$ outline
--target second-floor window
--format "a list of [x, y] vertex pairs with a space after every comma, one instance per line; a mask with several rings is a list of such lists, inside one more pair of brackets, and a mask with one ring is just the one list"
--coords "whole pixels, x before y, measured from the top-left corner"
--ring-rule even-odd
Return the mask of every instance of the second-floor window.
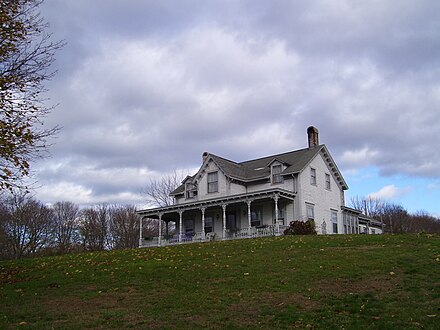
[[326, 172], [325, 177], [325, 186], [327, 190], [330, 190], [331, 189], [331, 185], [330, 174], [327, 174]]
[[208, 183], [208, 193], [211, 193], [218, 192], [218, 172], [210, 172], [212, 173], [208, 173], [208, 179], [207, 177]]
[[272, 183], [276, 184], [279, 183], [283, 183], [283, 178], [281, 174], [282, 170], [282, 166], [280, 165], [275, 165], [273, 166], [272, 167]]
[[310, 181], [311, 185], [316, 185], [316, 169], [312, 168], [310, 170]]
[[193, 197], [197, 196], [197, 185], [192, 183], [186, 183], [185, 186], [186, 194], [186, 198], [195, 198]]

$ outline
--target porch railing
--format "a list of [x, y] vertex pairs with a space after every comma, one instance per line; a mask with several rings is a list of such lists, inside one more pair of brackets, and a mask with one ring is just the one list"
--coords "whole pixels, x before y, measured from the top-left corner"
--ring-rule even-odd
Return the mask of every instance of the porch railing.
[[194, 234], [182, 234], [179, 240], [179, 235], [169, 236], [167, 237], [161, 235], [160, 244], [159, 243], [159, 237], [154, 237], [141, 240], [140, 247], [145, 247], [164, 246], [199, 242], [203, 242], [217, 240], [228, 240], [274, 236], [283, 235], [284, 230], [289, 226], [272, 224], [272, 225], [259, 226], [255, 227], [237, 229], [233, 230], [227, 229], [225, 238], [215, 233], [208, 233], [204, 235], [201, 231]]

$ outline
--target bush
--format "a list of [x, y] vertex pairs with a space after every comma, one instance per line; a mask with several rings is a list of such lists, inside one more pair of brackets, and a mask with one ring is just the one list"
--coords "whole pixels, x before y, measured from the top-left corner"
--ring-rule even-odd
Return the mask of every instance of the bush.
[[315, 225], [314, 221], [310, 220], [303, 222], [305, 221], [301, 221], [295, 220], [297, 221], [291, 221], [288, 228], [284, 231], [284, 235], [316, 235], [317, 233], [315, 229]]

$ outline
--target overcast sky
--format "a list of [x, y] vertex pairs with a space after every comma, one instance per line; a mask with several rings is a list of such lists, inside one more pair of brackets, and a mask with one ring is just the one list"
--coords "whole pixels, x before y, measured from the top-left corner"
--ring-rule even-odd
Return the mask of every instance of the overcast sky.
[[346, 196], [375, 196], [401, 204], [411, 211], [425, 210], [440, 216], [440, 1], [432, 0], [397, 1], [327, 0], [280, 1], [130, 0], [46, 0], [42, 10], [55, 40], [63, 39], [68, 43], [57, 55], [56, 68], [59, 74], [47, 85], [52, 102], [60, 104], [45, 121], [49, 125], [61, 125], [62, 129], [51, 149], [52, 158], [36, 163], [36, 176], [40, 186], [36, 197], [48, 203], [67, 199], [82, 205], [106, 202], [141, 204], [144, 199], [141, 192], [150, 180], [175, 170], [194, 172], [200, 165], [202, 152], [207, 151], [237, 162], [306, 147], [306, 128], [312, 124], [319, 129], [321, 143], [326, 144], [350, 187]]

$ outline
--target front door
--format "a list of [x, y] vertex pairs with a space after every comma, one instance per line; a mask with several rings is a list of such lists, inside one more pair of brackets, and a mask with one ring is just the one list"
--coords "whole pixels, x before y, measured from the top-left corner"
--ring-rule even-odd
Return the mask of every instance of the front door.
[[226, 229], [235, 229], [237, 228], [236, 223], [236, 214], [231, 212], [227, 212], [226, 217]]

